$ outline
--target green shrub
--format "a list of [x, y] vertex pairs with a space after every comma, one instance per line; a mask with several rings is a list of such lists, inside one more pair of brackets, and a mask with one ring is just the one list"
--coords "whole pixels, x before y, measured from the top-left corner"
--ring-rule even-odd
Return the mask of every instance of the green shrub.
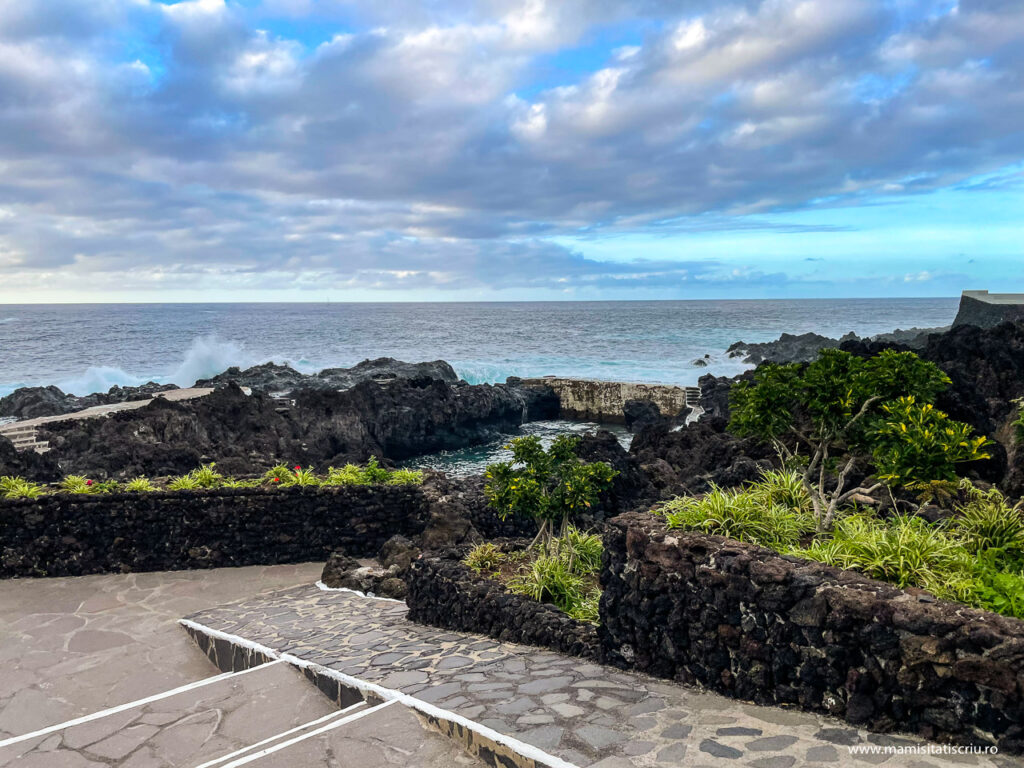
[[215, 471], [215, 463], [210, 463], [193, 470], [185, 475], [171, 480], [168, 484], [168, 488], [172, 490], [182, 490], [213, 489], [221, 487], [225, 479], [223, 475]]
[[[949, 478], [958, 462], [981, 457], [985, 439], [969, 437], [971, 429], [926, 406], [951, 382], [939, 368], [910, 352], [885, 351], [866, 360], [841, 350], [825, 349], [812, 364], [764, 365], [757, 367], [753, 381], [738, 382], [730, 389], [730, 431], [741, 437], [752, 437], [776, 445], [786, 466], [804, 465], [801, 481], [809, 493], [818, 530], [829, 531], [840, 509], [857, 495], [878, 491], [882, 483], [848, 489], [847, 481], [858, 462], [874, 461], [890, 483]], [[806, 451], [806, 464], [800, 453]]]
[[564, 533], [571, 515], [592, 507], [602, 491], [608, 488], [617, 473], [604, 462], [584, 463], [576, 455], [579, 439], [561, 434], [546, 451], [539, 438], [534, 436], [513, 439], [508, 447], [513, 453], [512, 461], [493, 464], [486, 468], [485, 494], [490, 505], [503, 519], [511, 515], [526, 516], [538, 521], [537, 541], [541, 541], [547, 553], [555, 537], [555, 526], [560, 525], [560, 533]]
[[290, 468], [283, 464], [279, 464], [266, 471], [263, 476], [263, 482], [267, 484], [285, 486], [290, 485], [291, 476], [292, 472]]
[[1024, 551], [1024, 501], [1011, 508], [1002, 493], [996, 487], [984, 492], [965, 479], [960, 486], [967, 498], [966, 503], [957, 507], [952, 523], [955, 534], [969, 551], [976, 553], [990, 549], [1006, 551]]
[[380, 467], [376, 456], [371, 456], [362, 470], [364, 476], [369, 484], [384, 483], [388, 481], [390, 472], [385, 468]]
[[35, 498], [43, 495], [45, 490], [43, 486], [28, 481], [21, 477], [3, 476], [0, 479], [0, 497], [11, 499], [24, 498]]
[[124, 486], [124, 491], [131, 493], [139, 493], [156, 491], [157, 487], [146, 477], [141, 476], [129, 480]]
[[975, 571], [977, 579], [977, 604], [985, 609], [1024, 620], [1024, 572], [1010, 572], [1004, 570], [997, 553], [989, 551], [980, 558]]
[[496, 571], [498, 567], [505, 559], [505, 555], [493, 543], [485, 542], [474, 547], [467, 555], [464, 559], [463, 563], [478, 573]]
[[347, 464], [341, 468], [329, 467], [325, 484], [334, 486], [351, 485], [368, 485], [369, 481], [359, 466], [354, 464]]
[[715, 486], [702, 497], [681, 497], [666, 503], [659, 509], [665, 516], [670, 528], [692, 530], [717, 535], [772, 548], [781, 551], [796, 545], [815, 530], [815, 522], [810, 507], [810, 497], [797, 476], [781, 472], [763, 473], [763, 479], [741, 489], [727, 490]]
[[62, 479], [58, 486], [59, 491], [71, 494], [90, 494], [98, 492], [93, 482], [83, 476], [73, 475], [69, 475]]
[[927, 483], [935, 481], [956, 481], [956, 465], [990, 457], [983, 449], [991, 443], [986, 437], [972, 437], [973, 429], [970, 425], [953, 420], [930, 404], [916, 402], [913, 396], [898, 398], [895, 402], [881, 405], [882, 412], [870, 434], [874, 461], [878, 477], [891, 486], [906, 486], [912, 483]]
[[422, 483], [423, 479], [423, 474], [420, 470], [398, 469], [390, 472], [387, 480], [387, 484], [392, 485], [418, 485]]

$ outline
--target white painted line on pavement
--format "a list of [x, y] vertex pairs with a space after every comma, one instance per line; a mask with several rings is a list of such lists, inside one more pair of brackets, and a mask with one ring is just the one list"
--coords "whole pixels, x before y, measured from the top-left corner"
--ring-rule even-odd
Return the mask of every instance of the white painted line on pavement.
[[329, 587], [321, 581], [317, 581], [316, 586], [320, 591], [331, 592], [347, 592], [363, 598], [394, 603], [403, 603], [406, 601], [390, 598], [382, 597], [347, 588], [333, 588]]
[[363, 693], [372, 693], [386, 701], [398, 701], [409, 707], [432, 717], [454, 723], [496, 743], [508, 747], [519, 754], [549, 768], [580, 768], [575, 765], [513, 737], [503, 734], [454, 712], [446, 710], [407, 694], [359, 679], [286, 653], [281, 653], [269, 647], [242, 637], [217, 630], [187, 619], [180, 619], [179, 623], [214, 638], [221, 639], [258, 652], [269, 658], [280, 659], [302, 669], [312, 669], [317, 673], [334, 679]]
[[397, 702], [392, 700], [361, 711], [330, 723], [314, 730], [226, 764], [223, 768], [236, 768], [286, 748], [294, 744], [329, 731], [376, 712]]
[[74, 719], [29, 733], [9, 738], [0, 742], [0, 748], [98, 719], [208, 685], [223, 680], [236, 677], [280, 663], [284, 659], [276, 658], [275, 660], [261, 665], [237, 672], [224, 673], [187, 684], [177, 688]]
[[209, 768], [237, 757], [264, 745], [340, 716], [343, 714], [366, 705], [366, 701], [361, 701], [347, 707], [293, 728], [266, 738], [260, 741], [202, 764], [196, 768]]

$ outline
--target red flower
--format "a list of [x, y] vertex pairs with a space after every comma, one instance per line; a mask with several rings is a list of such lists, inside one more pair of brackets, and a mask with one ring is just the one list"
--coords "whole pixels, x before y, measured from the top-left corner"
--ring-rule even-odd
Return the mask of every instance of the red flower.
[[93, 485], [93, 482], [90, 478], [88, 481], [87, 479], [85, 485], [89, 486]]
[[276, 478], [273, 478], [273, 482], [278, 483], [276, 482], [280, 482], [280, 479], [278, 477], [274, 477]]
[[300, 465], [296, 465], [293, 469], [297, 472], [301, 470], [301, 466]]

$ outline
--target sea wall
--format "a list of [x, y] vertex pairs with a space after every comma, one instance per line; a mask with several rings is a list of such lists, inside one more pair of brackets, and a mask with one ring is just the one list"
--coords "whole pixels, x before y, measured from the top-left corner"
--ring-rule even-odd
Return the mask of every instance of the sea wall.
[[574, 620], [552, 605], [543, 604], [509, 592], [497, 581], [473, 571], [461, 563], [465, 550], [450, 549], [438, 555], [422, 557], [413, 562], [406, 577], [408, 592], [406, 596], [410, 620], [447, 629], [485, 635], [504, 642], [511, 642], [547, 648], [571, 655], [594, 659], [598, 656], [598, 643], [595, 625]]
[[107, 572], [128, 572], [303, 562], [325, 560], [335, 548], [357, 557], [373, 557], [387, 539], [396, 534], [413, 536], [423, 531], [429, 516], [429, 504], [420, 486], [376, 486], [309, 487], [229, 489], [98, 495], [51, 495], [34, 499], [0, 500], [0, 577], [67, 576]]
[[599, 637], [605, 662], [765, 704], [783, 704], [823, 712], [871, 729], [909, 731], [937, 741], [998, 746], [1002, 752], [1024, 752], [1024, 622], [940, 601], [923, 592], [903, 591], [858, 575], [718, 537], [667, 531], [662, 520], [641, 512], [615, 517], [606, 535]]
[[1024, 294], [990, 294], [986, 291], [963, 291], [959, 307], [953, 326], [972, 325], [982, 328], [990, 328], [1006, 321], [1016, 321], [1024, 319]]
[[565, 419], [588, 420], [610, 423], [624, 423], [623, 409], [628, 400], [639, 400], [652, 402], [657, 405], [663, 416], [674, 418], [686, 410], [688, 395], [692, 404], [699, 398], [699, 389], [674, 386], [552, 377], [516, 380], [526, 386], [546, 386], [551, 388], [558, 397], [560, 404], [560, 417]]

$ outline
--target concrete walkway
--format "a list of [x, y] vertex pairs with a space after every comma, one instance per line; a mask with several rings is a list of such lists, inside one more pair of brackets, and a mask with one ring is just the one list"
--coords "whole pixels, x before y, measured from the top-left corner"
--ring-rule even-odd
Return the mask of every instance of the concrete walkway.
[[353, 766], [381, 768], [414, 764], [434, 768], [478, 765], [457, 745], [424, 727], [412, 711], [394, 707], [374, 710], [370, 702], [356, 701], [352, 710], [341, 711], [292, 666], [282, 663], [264, 665], [238, 674], [220, 674], [177, 624], [179, 616], [225, 601], [316, 580], [321, 564], [28, 580], [0, 580], [0, 766], [43, 768], [118, 766], [149, 768], [268, 766]]
[[439, 718], [462, 722], [538, 748], [552, 758], [548, 764], [600, 768], [631, 768], [635, 766], [719, 766], [725, 764], [770, 768], [834, 765], [853, 766], [877, 765], [931, 768], [947, 765], [1010, 767], [1024, 765], [1016, 757], [980, 755], [905, 754], [908, 747], [929, 749], [921, 739], [867, 733], [839, 721], [799, 711], [757, 706], [549, 652], [414, 624], [405, 619], [405, 604], [303, 586], [193, 614], [185, 622], [191, 632], [273, 658], [289, 657], [292, 663], [307, 665], [357, 686], [378, 686], [383, 695], [400, 696], [408, 706], [419, 707]]

